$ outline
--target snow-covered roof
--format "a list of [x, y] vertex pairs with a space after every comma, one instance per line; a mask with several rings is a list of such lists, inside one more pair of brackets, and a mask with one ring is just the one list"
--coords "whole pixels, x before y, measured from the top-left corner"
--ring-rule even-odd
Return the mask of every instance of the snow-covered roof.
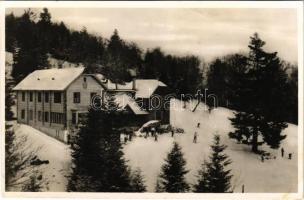
[[128, 107], [135, 113], [133, 114], [140, 115], [147, 114], [149, 113], [145, 111], [140, 108], [140, 107], [132, 97], [124, 93], [117, 93], [115, 96], [115, 101], [121, 108], [122, 109], [126, 109], [124, 108]]
[[136, 79], [136, 84], [135, 82], [136, 88], [135, 98], [149, 98], [154, 92], [158, 87], [166, 87], [166, 85], [162, 82], [155, 79]]
[[125, 84], [116, 84], [107, 79], [101, 74], [96, 74], [95, 76], [99, 79], [108, 90], [124, 91], [135, 91], [135, 98], [149, 98], [155, 91], [158, 87], [167, 87], [167, 85], [160, 81], [155, 79], [135, 79], [135, 90], [134, 90], [133, 85], [133, 81], [129, 82], [125, 82]]
[[116, 84], [112, 82], [108, 79], [106, 79], [104, 75], [100, 74], [95, 74], [95, 77], [101, 81], [99, 82], [102, 82], [105, 87], [109, 90], [133, 90], [133, 86], [132, 81], [130, 82], [126, 82], [123, 84]]
[[53, 68], [51, 69], [37, 70], [31, 73], [18, 84], [15, 86], [13, 90], [58, 90], [56, 91], [64, 90], [77, 78], [83, 73], [84, 69], [83, 67], [78, 67], [76, 68], [65, 68], [61, 69]]

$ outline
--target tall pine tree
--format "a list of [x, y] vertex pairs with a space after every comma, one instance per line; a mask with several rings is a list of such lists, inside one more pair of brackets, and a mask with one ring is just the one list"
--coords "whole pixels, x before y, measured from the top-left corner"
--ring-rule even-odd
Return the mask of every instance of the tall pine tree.
[[157, 183], [157, 191], [176, 193], [179, 192], [185, 192], [189, 191], [190, 188], [188, 184], [185, 179], [185, 175], [189, 172], [185, 168], [186, 162], [183, 157], [183, 153], [181, 151], [181, 147], [176, 143], [174, 143], [172, 150], [169, 152], [165, 161], [166, 163], [162, 166], [161, 170], [162, 170], [160, 175], [159, 176], [159, 180]]
[[277, 56], [277, 53], [268, 53], [263, 50], [265, 42], [260, 39], [256, 32], [251, 38], [249, 46], [250, 51], [249, 53], [247, 69], [242, 80], [242, 83], [236, 95], [238, 98], [238, 111], [233, 119], [231, 119], [232, 124], [235, 128], [234, 132], [229, 133], [229, 136], [236, 139], [241, 142], [250, 144], [254, 153], [259, 153], [258, 146], [266, 142], [271, 148], [278, 148], [281, 140], [287, 136], [281, 135], [282, 130], [287, 126], [284, 120], [283, 111], [286, 106], [287, 92], [286, 94], [287, 84], [287, 76], [280, 60]]
[[198, 183], [194, 187], [194, 192], [205, 193], [219, 193], [232, 192], [231, 183], [231, 179], [232, 177], [230, 169], [224, 169], [232, 162], [224, 152], [227, 146], [220, 144], [220, 136], [215, 134], [213, 143], [211, 146], [212, 152], [209, 158], [210, 159], [208, 162], [206, 161], [202, 164], [202, 168], [199, 172], [199, 176]]
[[114, 192], [129, 192], [133, 191], [130, 181], [130, 172], [127, 167], [126, 162], [123, 157], [122, 147], [120, 141], [119, 128], [120, 124], [119, 122], [121, 111], [120, 113], [115, 104], [113, 96], [110, 96], [107, 100], [102, 109], [98, 110], [91, 108], [88, 115], [87, 121], [85, 126], [81, 128], [76, 139], [76, 143], [72, 149], [72, 160], [73, 164], [72, 173], [69, 180], [68, 187], [68, 191]]

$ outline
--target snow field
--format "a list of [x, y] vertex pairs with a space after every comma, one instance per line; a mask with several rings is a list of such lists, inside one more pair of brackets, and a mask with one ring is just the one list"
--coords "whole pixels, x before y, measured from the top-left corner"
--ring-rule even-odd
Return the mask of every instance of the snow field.
[[[244, 184], [246, 192], [296, 192], [297, 188], [297, 125], [290, 124], [283, 132], [288, 136], [282, 143], [282, 146], [285, 150], [285, 157], [281, 159], [280, 150], [272, 150], [265, 145], [260, 148], [272, 153], [277, 159], [266, 160], [262, 163], [259, 156], [252, 153], [249, 146], [245, 145], [239, 144], [234, 140], [228, 138], [228, 133], [233, 129], [228, 118], [233, 116], [233, 111], [225, 108], [218, 108], [209, 112], [204, 109], [204, 105], [200, 104], [195, 113], [191, 111], [195, 104], [188, 104], [186, 109], [182, 109], [182, 103], [177, 100], [172, 100], [171, 105], [171, 123], [174, 127], [183, 128], [186, 133], [175, 133], [174, 138], [171, 137], [171, 133], [160, 134], [157, 142], [151, 137], [146, 138], [142, 137], [134, 137], [133, 140], [125, 145], [123, 150], [129, 166], [134, 170], [140, 168], [144, 177], [148, 192], [154, 192], [155, 184], [161, 168], [168, 153], [171, 149], [174, 141], [178, 142], [181, 146], [187, 163], [186, 168], [190, 171], [186, 176], [187, 181], [191, 184], [195, 184], [197, 179], [196, 176], [204, 159], [208, 159], [213, 136], [216, 133], [221, 136], [221, 143], [228, 146], [226, 152], [233, 162], [230, 167], [234, 176], [232, 182], [235, 187], [234, 192], [241, 192], [242, 185]], [[33, 149], [41, 148], [38, 153], [39, 160], [49, 160], [49, 164], [40, 166], [43, 171], [43, 175], [49, 183], [46, 190], [55, 192], [65, 191], [67, 182], [67, 177], [71, 164], [70, 150], [68, 146], [27, 125], [15, 124], [16, 135], [26, 135], [29, 143]], [[198, 134], [198, 142], [194, 145], [193, 136], [196, 130]], [[292, 160], [287, 159], [288, 152], [293, 154]], [[200, 128], [197, 128], [197, 122], [200, 122]]]
[[[205, 107], [202, 103], [193, 114], [192, 110], [196, 103], [188, 104], [185, 110], [182, 103], [176, 99], [171, 102], [171, 124], [175, 127], [183, 128], [186, 132], [182, 134], [175, 134], [174, 138], [171, 137], [171, 133], [160, 135], [156, 143], [152, 137], [146, 139], [142, 137], [138, 137], [124, 147], [125, 156], [130, 165], [133, 169], [139, 167], [142, 171], [149, 192], [154, 192], [157, 177], [168, 153], [171, 149], [174, 141], [178, 142], [181, 146], [187, 163], [186, 168], [190, 171], [186, 176], [187, 181], [191, 184], [196, 184], [198, 171], [204, 159], [208, 159], [211, 144], [215, 133], [221, 135], [221, 143], [228, 146], [226, 152], [233, 162], [230, 166], [233, 176], [232, 185], [234, 185], [234, 192], [241, 192], [243, 183], [245, 187], [245, 192], [296, 192], [297, 188], [297, 126], [291, 124], [284, 130], [284, 134], [287, 134], [287, 138], [282, 142], [282, 146], [285, 150], [285, 157], [281, 158], [280, 153], [280, 149], [276, 150], [271, 149], [264, 145], [259, 148], [272, 153], [277, 158], [263, 161], [262, 163], [259, 156], [252, 153], [249, 146], [241, 144], [237, 144], [235, 140], [229, 139], [228, 133], [233, 130], [229, 118], [233, 116], [233, 112], [225, 108], [218, 108], [211, 111], [211, 115]], [[198, 140], [197, 144], [192, 143], [195, 130], [198, 134]], [[287, 153], [293, 153], [292, 160], [287, 159]], [[197, 122], [200, 122], [200, 128], [197, 128]]]

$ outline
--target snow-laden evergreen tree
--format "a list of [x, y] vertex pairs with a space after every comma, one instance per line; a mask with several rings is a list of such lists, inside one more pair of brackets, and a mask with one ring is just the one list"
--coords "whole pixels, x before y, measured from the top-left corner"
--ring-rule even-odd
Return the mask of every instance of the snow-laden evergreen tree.
[[265, 42], [260, 39], [256, 32], [251, 38], [249, 46], [250, 51], [249, 53], [247, 70], [243, 77], [241, 86], [237, 90], [236, 94], [238, 103], [237, 112], [234, 118], [231, 119], [232, 124], [235, 128], [234, 132], [229, 133], [229, 136], [236, 139], [241, 142], [251, 145], [253, 153], [259, 153], [258, 146], [265, 142], [272, 148], [278, 148], [281, 140], [287, 136], [281, 135], [282, 130], [287, 127], [286, 123], [284, 122], [286, 110], [288, 92], [287, 75], [281, 61], [277, 56], [277, 53], [268, 53], [263, 50]]
[[67, 191], [116, 192], [128, 192], [132, 191], [130, 172], [127, 167], [126, 162], [123, 157], [122, 147], [120, 141], [119, 129], [121, 114], [113, 96], [109, 96], [104, 104], [103, 103], [102, 109], [98, 110], [90, 108], [85, 126], [81, 128], [76, 138], [76, 142], [72, 150], [72, 160], [73, 164], [72, 169], [72, 173], [69, 180]]
[[232, 176], [231, 174], [231, 170], [226, 168], [230, 163], [231, 165], [231, 161], [228, 157], [224, 152], [227, 146], [220, 143], [220, 136], [215, 134], [213, 143], [211, 146], [212, 151], [209, 157], [209, 161], [204, 161], [201, 170], [199, 171], [198, 182], [194, 187], [194, 192], [203, 193], [218, 193], [233, 192], [231, 186], [231, 180]]
[[166, 163], [162, 166], [160, 175], [159, 176], [159, 182], [156, 184], [159, 184], [157, 190], [164, 192], [176, 193], [181, 192], [186, 192], [190, 190], [189, 184], [185, 181], [185, 176], [188, 172], [185, 167], [186, 163], [185, 159], [183, 158], [183, 154], [181, 150], [181, 147], [175, 142], [172, 149], [168, 154], [166, 159], [165, 160]]

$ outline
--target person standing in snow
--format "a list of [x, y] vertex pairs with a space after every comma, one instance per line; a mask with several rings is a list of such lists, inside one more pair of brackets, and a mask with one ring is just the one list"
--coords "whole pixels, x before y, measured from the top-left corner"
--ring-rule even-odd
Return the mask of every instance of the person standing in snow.
[[288, 155], [288, 159], [290, 159], [291, 161], [292, 157], [292, 153], [289, 153]]
[[197, 143], [197, 132], [194, 133], [193, 143]]
[[126, 144], [128, 140], [128, 138], [126, 134], [124, 137], [124, 143]]
[[261, 161], [264, 162], [264, 155], [262, 153], [261, 157]]
[[155, 141], [158, 141], [158, 134], [156, 133], [154, 133]]
[[155, 134], [155, 128], [153, 127], [152, 126], [151, 130], [152, 138]]
[[172, 128], [171, 133], [172, 138], [174, 135], [174, 130]]
[[281, 156], [284, 157], [284, 148], [282, 146], [281, 151]]
[[197, 126], [197, 128], [200, 128], [200, 123], [198, 123]]

